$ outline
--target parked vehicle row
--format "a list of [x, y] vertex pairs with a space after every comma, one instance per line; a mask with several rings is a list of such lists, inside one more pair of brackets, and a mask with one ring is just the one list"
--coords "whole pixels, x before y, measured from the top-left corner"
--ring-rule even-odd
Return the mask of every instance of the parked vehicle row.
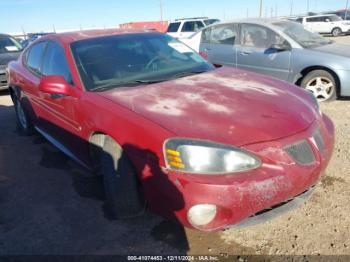
[[305, 30], [302, 25], [290, 21], [276, 20], [253, 19], [245, 20], [246, 19], [212, 25], [201, 30], [187, 39], [181, 39], [210, 62], [218, 66], [231, 66], [275, 77], [300, 86], [313, 93], [319, 101], [331, 101], [340, 96], [350, 96], [350, 52], [348, 46], [337, 44], [316, 34]]
[[[19, 127], [24, 134], [31, 134], [35, 129], [66, 154], [103, 177], [108, 207], [115, 218], [127, 218], [142, 214], [146, 205], [153, 211], [167, 218], [176, 220], [185, 226], [205, 231], [218, 230], [242, 223], [255, 223], [270, 219], [272, 214], [280, 213], [296, 207], [310, 196], [330, 160], [334, 144], [334, 128], [330, 119], [322, 113], [314, 96], [302, 89], [283, 81], [228, 67], [217, 69], [186, 45], [165, 34], [141, 31], [100, 30], [43, 36], [27, 48], [17, 61], [9, 63], [10, 79], [10, 93], [14, 103]], [[291, 51], [285, 42], [278, 38], [271, 42], [270, 36], [278, 37], [259, 25], [222, 24], [204, 29], [200, 38], [206, 46], [199, 47], [205, 50], [213, 43], [222, 45], [216, 50], [221, 54], [220, 59], [227, 55], [229, 47], [236, 50], [235, 41], [244, 41], [252, 50], [243, 50], [248, 56], [262, 48], [266, 50], [259, 55], [263, 59], [268, 45], [274, 44], [269, 61], [277, 60], [282, 64]], [[258, 47], [252, 34], [260, 31]], [[287, 77], [287, 68], [281, 68], [281, 72]], [[267, 59], [262, 61], [262, 67], [269, 64]]]
[[22, 49], [22, 47], [19, 42], [18, 42], [12, 37], [8, 35], [2, 34], [0, 34], [0, 90], [3, 90], [8, 88], [8, 78], [6, 74], [7, 66], [9, 62], [17, 59]]
[[322, 34], [330, 34], [334, 36], [335, 37], [337, 37], [343, 34], [350, 34], [350, 21], [344, 21], [343, 19], [336, 15], [318, 15], [314, 16], [310, 16], [298, 18], [296, 21], [302, 24], [305, 28], [306, 29], [312, 32], [314, 32]]
[[178, 19], [173, 22], [169, 24], [167, 32], [171, 37], [182, 39], [180, 38], [185, 38], [189, 37], [194, 33], [198, 31], [202, 28], [215, 23], [219, 22], [221, 20], [215, 19], [210, 19], [207, 17], [201, 17], [197, 18], [190, 18]]

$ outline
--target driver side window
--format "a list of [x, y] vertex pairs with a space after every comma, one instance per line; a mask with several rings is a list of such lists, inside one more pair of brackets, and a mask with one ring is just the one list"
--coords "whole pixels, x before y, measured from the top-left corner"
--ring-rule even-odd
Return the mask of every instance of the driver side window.
[[63, 76], [66, 81], [71, 84], [73, 84], [73, 82], [69, 67], [66, 58], [63, 48], [61, 47], [59, 43], [55, 42], [49, 42], [44, 56], [42, 69], [42, 73], [44, 76], [55, 75], [59, 75]]
[[288, 45], [288, 42], [281, 36], [268, 28], [256, 25], [244, 24], [243, 23], [241, 31], [242, 45], [246, 47], [252, 47], [264, 49], [268, 49], [276, 45]]

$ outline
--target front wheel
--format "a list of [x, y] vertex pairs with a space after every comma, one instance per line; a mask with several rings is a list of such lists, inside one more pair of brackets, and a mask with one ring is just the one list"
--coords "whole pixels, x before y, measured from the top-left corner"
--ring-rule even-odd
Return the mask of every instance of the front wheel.
[[25, 135], [32, 135], [34, 130], [33, 127], [31, 120], [28, 117], [22, 106], [21, 102], [20, 101], [17, 97], [14, 97], [14, 103], [17, 121], [17, 125], [20, 132]]
[[137, 175], [130, 161], [123, 151], [123, 149], [111, 138], [107, 136], [104, 140], [103, 149], [101, 153], [100, 162], [101, 173], [103, 177], [107, 208], [112, 218], [117, 219], [122, 219], [141, 215], [145, 209], [145, 203], [140, 191], [140, 187]]
[[319, 102], [329, 102], [337, 99], [337, 83], [335, 80], [334, 76], [330, 73], [324, 70], [316, 70], [311, 72], [305, 76], [300, 85], [308, 91], [312, 92]]
[[332, 33], [333, 37], [337, 37], [341, 35], [342, 34], [342, 30], [339, 28], [334, 28], [332, 31]]

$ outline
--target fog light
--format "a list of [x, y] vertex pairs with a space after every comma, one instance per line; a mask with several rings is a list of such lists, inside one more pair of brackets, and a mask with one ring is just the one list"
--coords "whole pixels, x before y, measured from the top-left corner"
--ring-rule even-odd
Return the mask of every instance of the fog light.
[[189, 222], [194, 226], [204, 226], [208, 224], [213, 221], [216, 215], [217, 211], [217, 209], [215, 205], [205, 204], [200, 204], [202, 205], [198, 205], [191, 207], [187, 214]]

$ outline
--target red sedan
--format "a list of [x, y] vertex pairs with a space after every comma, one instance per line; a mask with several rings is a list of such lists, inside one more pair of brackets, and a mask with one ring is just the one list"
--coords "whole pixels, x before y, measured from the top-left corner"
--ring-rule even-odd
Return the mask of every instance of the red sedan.
[[296, 206], [310, 195], [330, 160], [334, 142], [334, 128], [330, 119], [321, 112], [314, 97], [305, 91], [290, 84], [255, 74], [229, 68], [216, 69], [188, 47], [167, 35], [153, 32], [97, 30], [44, 36], [26, 49], [18, 60], [9, 65], [10, 89], [17, 115], [19, 127], [24, 133], [29, 134], [36, 130], [73, 159], [103, 176], [107, 203], [115, 218], [126, 218], [143, 213], [146, 205], [153, 211], [167, 218], [174, 219], [188, 227], [209, 231], [260, 222]]

